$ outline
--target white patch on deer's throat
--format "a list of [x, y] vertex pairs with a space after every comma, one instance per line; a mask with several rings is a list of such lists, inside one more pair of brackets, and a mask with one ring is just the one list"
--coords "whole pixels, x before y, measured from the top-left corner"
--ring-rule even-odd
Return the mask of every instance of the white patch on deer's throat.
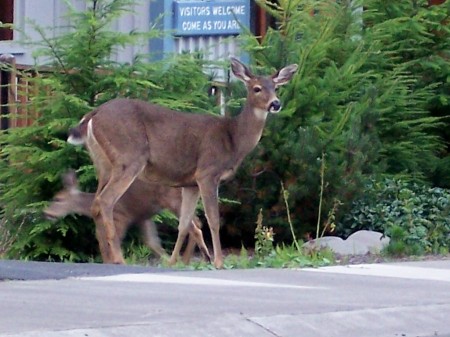
[[256, 117], [259, 119], [265, 120], [267, 118], [268, 112], [267, 110], [262, 109], [258, 108], [254, 108], [253, 111]]

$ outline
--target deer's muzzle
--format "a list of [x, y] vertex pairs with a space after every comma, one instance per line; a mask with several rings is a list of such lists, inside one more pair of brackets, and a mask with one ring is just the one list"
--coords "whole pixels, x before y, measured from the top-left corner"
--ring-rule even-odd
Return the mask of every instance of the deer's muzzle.
[[59, 218], [55, 215], [50, 213], [48, 213], [44, 211], [43, 214], [45, 219], [51, 221], [55, 221]]
[[279, 100], [275, 100], [271, 102], [268, 110], [272, 113], [276, 113], [280, 111], [281, 109], [281, 102]]

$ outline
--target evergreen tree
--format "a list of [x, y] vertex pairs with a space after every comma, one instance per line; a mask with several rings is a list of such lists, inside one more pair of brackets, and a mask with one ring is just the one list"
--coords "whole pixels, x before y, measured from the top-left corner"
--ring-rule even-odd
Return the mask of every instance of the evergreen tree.
[[439, 128], [437, 134], [442, 136], [447, 145], [439, 155], [439, 161], [432, 161], [438, 166], [433, 175], [433, 183], [442, 187], [450, 187], [450, 101], [450, 28], [449, 24], [450, 12], [450, 1], [444, 1], [440, 4], [432, 5], [436, 1], [422, 0], [380, 1], [376, 0], [363, 0], [364, 8], [365, 38], [379, 45], [379, 48], [387, 52], [395, 52], [395, 56], [386, 59], [380, 64], [401, 65], [408, 71], [416, 76], [417, 81], [413, 87], [421, 88], [431, 85], [434, 89], [432, 94], [428, 96], [426, 109], [431, 112], [433, 116], [444, 117], [442, 121], [444, 125]]
[[[280, 193], [281, 181], [288, 191], [291, 217], [299, 233], [316, 232], [316, 224], [325, 224], [327, 219], [341, 216], [362, 190], [367, 177], [385, 174], [400, 174], [416, 180], [426, 179], [432, 173], [440, 145], [438, 137], [433, 133], [438, 125], [436, 118], [431, 117], [425, 108], [433, 92], [431, 87], [421, 84], [404, 62], [398, 62], [398, 51], [382, 47], [371, 31], [365, 30], [361, 4], [355, 1], [320, 1], [280, 0], [277, 5], [270, 1], [258, 1], [277, 21], [276, 29], [270, 29], [260, 43], [255, 37], [247, 36], [244, 42], [250, 55], [261, 68], [272, 69], [291, 63], [299, 63], [298, 75], [279, 93], [285, 106], [280, 115], [271, 117], [258, 151], [247, 161], [246, 170], [235, 184], [228, 186], [239, 194], [244, 206], [243, 210], [255, 215], [260, 208], [266, 210], [267, 223], [279, 232], [275, 239], [285, 239], [283, 228], [286, 224], [284, 201]], [[384, 30], [383, 26], [373, 23], [371, 30]], [[254, 181], [247, 179], [250, 173]], [[343, 204], [337, 209], [338, 201]]]

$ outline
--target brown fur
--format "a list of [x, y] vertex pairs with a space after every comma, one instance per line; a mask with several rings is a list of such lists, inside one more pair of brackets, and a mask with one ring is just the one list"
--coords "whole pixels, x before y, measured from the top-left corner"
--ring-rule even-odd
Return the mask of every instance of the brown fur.
[[[160, 257], [166, 255], [165, 251], [162, 247], [155, 223], [150, 218], [162, 210], [166, 209], [179, 216], [181, 204], [181, 189], [156, 184], [140, 183], [136, 181], [119, 200], [114, 210], [114, 223], [117, 235], [121, 243], [127, 231], [133, 224], [138, 226], [142, 233], [146, 244], [151, 249]], [[52, 219], [61, 218], [73, 213], [92, 217], [91, 210], [92, 204], [95, 198], [95, 194], [80, 191], [78, 185], [77, 179], [74, 171], [71, 171], [63, 176], [63, 182], [64, 188], [60, 191], [56, 193], [53, 199], [44, 211], [47, 218]], [[195, 240], [190, 236], [183, 258], [184, 263], [188, 263], [192, 255], [195, 248]], [[195, 235], [199, 236], [199, 240], [203, 242], [202, 234], [200, 229], [202, 225], [200, 220], [195, 216], [193, 220], [195, 227]], [[202, 252], [207, 259], [210, 260], [209, 252], [204, 244], [201, 248]]]

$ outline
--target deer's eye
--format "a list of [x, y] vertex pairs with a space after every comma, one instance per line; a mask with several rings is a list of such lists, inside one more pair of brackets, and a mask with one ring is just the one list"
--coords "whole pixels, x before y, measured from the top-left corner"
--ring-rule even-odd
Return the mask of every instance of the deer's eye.
[[259, 93], [263, 90], [262, 89], [260, 86], [257, 86], [253, 87], [254, 94], [255, 93]]

